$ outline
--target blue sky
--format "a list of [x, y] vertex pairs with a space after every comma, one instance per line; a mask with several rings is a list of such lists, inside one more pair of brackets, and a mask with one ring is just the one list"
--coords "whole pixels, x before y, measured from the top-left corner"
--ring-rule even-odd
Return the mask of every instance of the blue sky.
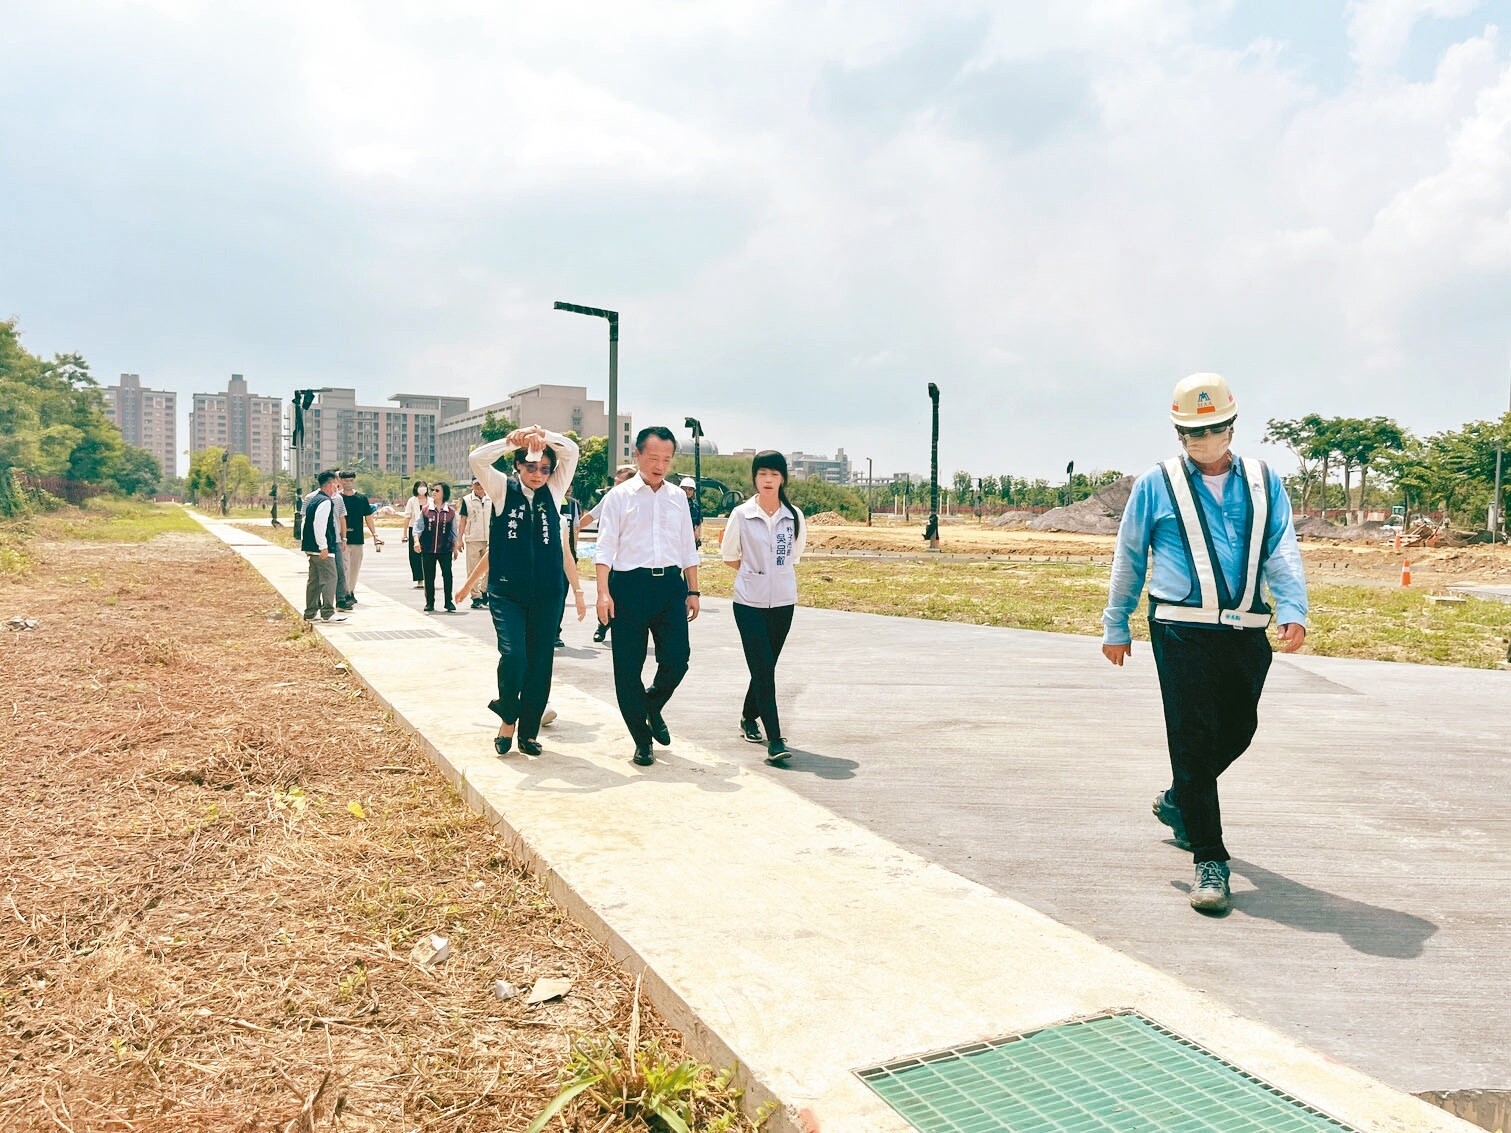
[[623, 3], [557, 8], [454, 0], [426, 4], [75, 0], [10, 8], [0, 89], [0, 316], [16, 316], [33, 352], [82, 351], [105, 382], [124, 370], [187, 396], [243, 372], [256, 391], [286, 396], [297, 385], [353, 385], [368, 402], [400, 390], [447, 390], [485, 403], [536, 381], [587, 384], [602, 397], [606, 355], [602, 323], [551, 311], [556, 298], [622, 311], [621, 400], [641, 424], [698, 416], [720, 446], [845, 451], [887, 472], [927, 467], [927, 381], [942, 386], [942, 468], [1055, 477], [1063, 467], [1141, 469], [1171, 447], [1161, 411], [1174, 380], [1194, 369], [1227, 373], [1240, 399], [1240, 449], [1252, 449], [1267, 417], [1385, 414], [1424, 434], [1504, 410], [1511, 367], [1511, 0], [1355, 0], [1339, 4], [1101, 0], [1052, 7], [974, 3]]

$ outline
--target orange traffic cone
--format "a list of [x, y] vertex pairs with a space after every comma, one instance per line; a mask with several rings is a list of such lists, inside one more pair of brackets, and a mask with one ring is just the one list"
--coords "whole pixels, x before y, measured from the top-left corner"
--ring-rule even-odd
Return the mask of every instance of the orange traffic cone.
[[1411, 570], [1409, 560], [1403, 560], [1403, 565], [1401, 575], [1401, 586], [1406, 587], [1411, 586]]

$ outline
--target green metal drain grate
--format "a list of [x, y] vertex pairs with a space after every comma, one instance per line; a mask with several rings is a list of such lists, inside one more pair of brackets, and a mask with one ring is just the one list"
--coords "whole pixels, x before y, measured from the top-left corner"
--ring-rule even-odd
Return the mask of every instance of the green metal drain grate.
[[1054, 1026], [1011, 1038], [977, 1044], [860, 1071], [861, 1080], [922, 1133], [1300, 1133], [1357, 1131], [1288, 1095], [1136, 1013], [1122, 1013]]

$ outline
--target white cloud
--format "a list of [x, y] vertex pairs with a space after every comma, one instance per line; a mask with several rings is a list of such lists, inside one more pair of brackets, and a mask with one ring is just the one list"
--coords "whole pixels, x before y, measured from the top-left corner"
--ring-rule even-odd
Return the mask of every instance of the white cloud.
[[1415, 25], [1424, 18], [1450, 18], [1468, 14], [1480, 6], [1482, 0], [1349, 0], [1347, 29], [1353, 58], [1363, 70], [1373, 72], [1393, 67], [1406, 46]]

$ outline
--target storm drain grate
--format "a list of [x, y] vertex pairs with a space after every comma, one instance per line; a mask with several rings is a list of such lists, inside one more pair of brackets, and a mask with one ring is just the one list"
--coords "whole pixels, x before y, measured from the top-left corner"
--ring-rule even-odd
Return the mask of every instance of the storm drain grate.
[[353, 632], [347, 635], [348, 639], [357, 640], [392, 640], [437, 639], [443, 635], [432, 629], [420, 629], [418, 630], [374, 630]]
[[863, 1081], [921, 1133], [1211, 1133], [1297, 1133], [1357, 1131], [1288, 1095], [1136, 1013], [1118, 1013], [901, 1061], [857, 1072]]

